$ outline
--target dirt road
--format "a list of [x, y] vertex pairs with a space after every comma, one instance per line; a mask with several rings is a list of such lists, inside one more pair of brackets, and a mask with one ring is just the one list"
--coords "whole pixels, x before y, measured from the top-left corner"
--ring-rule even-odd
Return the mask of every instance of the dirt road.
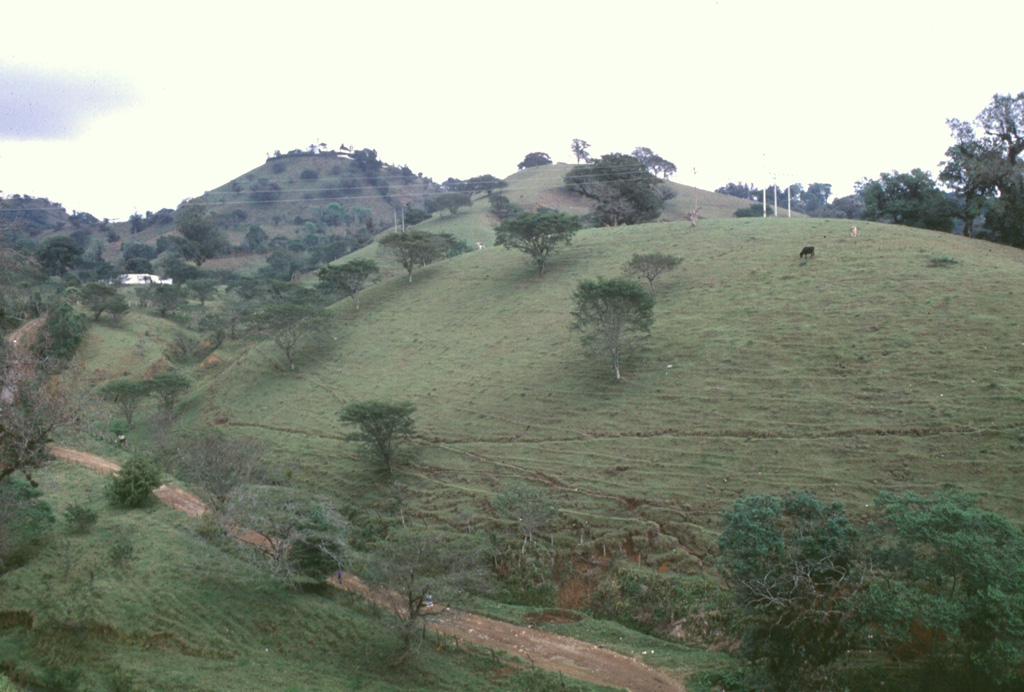
[[[663, 672], [627, 656], [584, 642], [530, 627], [523, 627], [456, 610], [447, 609], [424, 618], [429, 629], [474, 644], [510, 653], [534, 665], [586, 681], [625, 689], [635, 692], [686, 692], [683, 685]], [[198, 517], [207, 509], [198, 497], [179, 488], [164, 485], [153, 492], [168, 506]], [[114, 473], [120, 469], [119, 465], [109, 459], [72, 449], [50, 445], [49, 450], [54, 457], [83, 465], [104, 474]], [[358, 594], [386, 608], [394, 610], [397, 595], [368, 587], [354, 575], [346, 573], [340, 583], [334, 575], [328, 580], [335, 586]], [[234, 535], [240, 540], [256, 544], [240, 527]]]

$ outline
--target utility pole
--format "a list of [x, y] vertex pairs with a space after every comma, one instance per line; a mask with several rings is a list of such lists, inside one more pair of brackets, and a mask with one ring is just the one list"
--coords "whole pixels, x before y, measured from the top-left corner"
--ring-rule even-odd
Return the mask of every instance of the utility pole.
[[773, 197], [774, 215], [777, 219], [778, 215], [778, 211], [777, 192], [778, 188], [775, 176], [773, 174]]

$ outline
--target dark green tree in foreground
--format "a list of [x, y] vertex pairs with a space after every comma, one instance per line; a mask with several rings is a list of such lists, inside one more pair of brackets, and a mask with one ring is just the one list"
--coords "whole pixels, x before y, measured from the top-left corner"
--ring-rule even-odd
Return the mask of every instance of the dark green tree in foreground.
[[74, 239], [64, 236], [58, 236], [48, 239], [35, 253], [35, 258], [39, 264], [48, 274], [62, 276], [70, 269], [81, 263], [84, 250]]
[[112, 475], [107, 490], [108, 498], [113, 506], [127, 508], [132, 508], [141, 506], [151, 500], [153, 490], [160, 486], [161, 481], [159, 469], [153, 461], [147, 457], [135, 454], [128, 459], [119, 471]]
[[623, 273], [638, 278], [646, 279], [649, 283], [652, 295], [655, 291], [654, 286], [655, 279], [663, 273], [673, 269], [683, 262], [681, 258], [663, 253], [648, 253], [644, 254], [634, 254], [630, 260], [623, 266]]
[[379, 277], [380, 269], [376, 262], [366, 259], [355, 259], [340, 265], [332, 265], [323, 267], [317, 272], [320, 287], [325, 290], [339, 293], [353, 299], [355, 310], [359, 311], [359, 293], [368, 285], [374, 282]]
[[110, 311], [121, 314], [128, 309], [127, 302], [114, 286], [98, 283], [89, 283], [81, 287], [81, 297], [87, 308], [93, 314], [94, 320], [98, 321], [103, 311]]
[[1024, 682], [1024, 540], [1019, 529], [1001, 516], [981, 509], [974, 497], [956, 489], [946, 489], [928, 498], [911, 492], [898, 495], [884, 492], [876, 502], [885, 518], [871, 544], [877, 546], [871, 559], [879, 577], [860, 601], [861, 618], [872, 626], [875, 645], [897, 656], [916, 657], [923, 683], [929, 690], [1020, 690]]
[[347, 440], [361, 442], [364, 456], [377, 464], [388, 473], [393, 473], [397, 466], [409, 458], [410, 439], [415, 433], [415, 423], [412, 416], [416, 409], [412, 403], [376, 401], [371, 400], [349, 404], [338, 415], [342, 422], [354, 425], [359, 429], [347, 436]]
[[574, 307], [571, 313], [574, 319], [572, 327], [582, 332], [584, 345], [610, 356], [617, 380], [621, 379], [620, 368], [621, 357], [642, 337], [649, 333], [653, 321], [654, 295], [635, 281], [625, 278], [603, 279], [580, 281], [572, 296]]
[[825, 504], [806, 492], [792, 492], [784, 496], [749, 496], [739, 499], [725, 515], [726, 526], [719, 540], [725, 576], [743, 613], [743, 655], [751, 665], [751, 689], [778, 691], [810, 689], [810, 682], [823, 667], [830, 665], [853, 645], [855, 613], [851, 598], [863, 585], [857, 532], [840, 503]]
[[544, 275], [549, 254], [560, 244], [570, 245], [573, 237], [581, 228], [581, 222], [577, 216], [552, 210], [545, 210], [531, 213], [524, 212], [502, 222], [495, 232], [495, 244], [510, 249], [517, 249], [529, 255], [537, 265], [540, 276]]

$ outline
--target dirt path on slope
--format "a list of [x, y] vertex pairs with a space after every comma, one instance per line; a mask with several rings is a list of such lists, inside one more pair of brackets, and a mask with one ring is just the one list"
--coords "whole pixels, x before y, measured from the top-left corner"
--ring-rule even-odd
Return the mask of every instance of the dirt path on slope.
[[[470, 643], [503, 651], [524, 659], [537, 666], [590, 682], [621, 688], [635, 692], [685, 692], [684, 686], [663, 672], [627, 656], [568, 637], [528, 627], [523, 627], [465, 612], [449, 609], [438, 609], [425, 617], [425, 623], [430, 630]], [[368, 587], [355, 575], [345, 573], [341, 582], [333, 575], [328, 581], [335, 587], [353, 592], [388, 610], [397, 611], [401, 600], [398, 594]], [[104, 474], [111, 474], [121, 469], [117, 463], [99, 456], [64, 447], [50, 445], [47, 450], [58, 459], [80, 464]], [[208, 510], [198, 497], [179, 488], [165, 484], [153, 492], [168, 506], [197, 517]], [[231, 532], [236, 539], [261, 546], [264, 538], [240, 527]]]

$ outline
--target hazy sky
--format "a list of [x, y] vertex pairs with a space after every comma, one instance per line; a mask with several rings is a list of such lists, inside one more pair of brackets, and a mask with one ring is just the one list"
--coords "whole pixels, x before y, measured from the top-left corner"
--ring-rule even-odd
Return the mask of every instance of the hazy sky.
[[261, 165], [269, 151], [303, 148], [312, 143], [374, 148], [383, 161], [409, 167], [439, 181], [490, 173], [504, 178], [531, 151], [545, 151], [556, 161], [571, 161], [571, 139], [586, 139], [595, 155], [646, 146], [678, 166], [675, 181], [711, 189], [732, 181], [827, 182], [846, 195], [858, 179], [919, 167], [935, 172], [950, 142], [946, 118], [973, 119], [996, 94], [1024, 91], [1016, 31], [1024, 17], [1024, 3], [901, 2], [790, 2], [773, 4], [735, 1], [546, 2], [364, 2], [354, 9], [344, 2], [56, 2], [37, 1], [3, 9], [4, 38], [0, 45], [0, 192], [36, 195], [97, 216], [124, 219], [132, 213], [171, 207]]

